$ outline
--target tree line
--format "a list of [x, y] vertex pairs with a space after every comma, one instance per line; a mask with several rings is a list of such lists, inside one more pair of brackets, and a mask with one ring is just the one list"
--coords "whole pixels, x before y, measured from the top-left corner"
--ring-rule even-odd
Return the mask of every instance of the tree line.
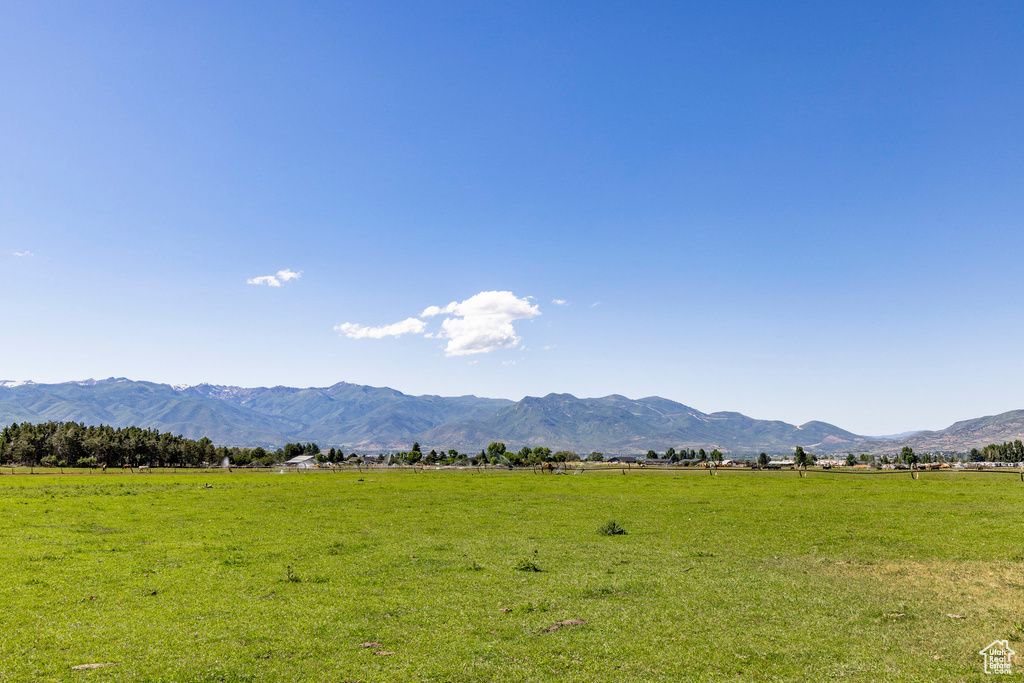
[[525, 446], [518, 451], [508, 449], [503, 442], [493, 442], [476, 454], [461, 453], [457, 449], [439, 450], [433, 449], [424, 454], [419, 443], [414, 443], [411, 450], [380, 457], [403, 464], [444, 465], [483, 465], [528, 466], [546, 462], [575, 462], [583, 459], [577, 452], [568, 450], [554, 451], [550, 448], [541, 446], [533, 447]]
[[[0, 464], [20, 463], [29, 466], [64, 467], [111, 467], [148, 465], [162, 467], [197, 467], [226, 461], [235, 466], [257, 465], [269, 466], [303, 455], [312, 455], [318, 463], [361, 462], [369, 457], [332, 448], [325, 452], [315, 443], [290, 443], [276, 450], [215, 446], [209, 438], [191, 439], [156, 430], [136, 427], [87, 426], [83, 423], [50, 421], [45, 423], [15, 423], [0, 430]], [[400, 464], [528, 466], [551, 462], [604, 461], [604, 455], [597, 451], [581, 456], [576, 451], [524, 446], [516, 452], [501, 442], [493, 442], [476, 454], [461, 453], [456, 449], [423, 451], [418, 442], [408, 451], [373, 457]], [[1024, 442], [1016, 440], [972, 449], [966, 459], [976, 462], [1024, 462]], [[703, 449], [676, 449], [669, 447], [663, 456], [651, 449], [646, 457], [676, 463], [722, 461], [724, 455], [717, 449], [707, 452]], [[905, 464], [950, 460], [950, 456], [917, 454], [908, 446], [891, 461]], [[851, 453], [845, 458], [848, 465], [859, 462], [888, 464], [891, 459], [862, 454], [857, 458]], [[812, 464], [816, 458], [797, 446], [794, 457], [798, 466]], [[763, 467], [769, 462], [769, 457], [762, 452], [756, 460]]]
[[[136, 427], [88, 426], [82, 423], [49, 421], [44, 423], [14, 423], [0, 430], [0, 465], [18, 464], [31, 467], [64, 467], [75, 468], [156, 466], [161, 467], [197, 467], [220, 464], [225, 461], [234, 466], [270, 466], [304, 455], [313, 456], [317, 463], [360, 462], [387, 458], [398, 464], [500, 464], [524, 466], [545, 462], [580, 461], [581, 457], [574, 451], [554, 451], [546, 447], [525, 447], [516, 452], [508, 451], [503, 443], [492, 443], [478, 454], [465, 454], [453, 449], [424, 453], [417, 442], [410, 451], [384, 456], [361, 456], [334, 448], [324, 451], [314, 442], [289, 443], [273, 451], [260, 447], [248, 448], [217, 446], [207, 437], [192, 439], [156, 430]], [[601, 453], [592, 453], [590, 459], [604, 459]]]
[[714, 462], [722, 462], [724, 457], [723, 453], [716, 448], [709, 452], [702, 448], [697, 450], [682, 448], [677, 451], [674, 447], [669, 447], [665, 452], [663, 457], [653, 450], [649, 450], [646, 455], [648, 459], [659, 459], [666, 460], [672, 464], [685, 461]]
[[[197, 467], [220, 464], [225, 461], [234, 466], [258, 465], [267, 467], [305, 455], [313, 456], [318, 463], [362, 462], [366, 460], [386, 460], [394, 464], [453, 465], [502, 465], [518, 467], [555, 462], [604, 461], [604, 454], [596, 451], [583, 456], [572, 450], [554, 450], [545, 446], [525, 446], [518, 450], [509, 449], [503, 442], [493, 442], [476, 454], [462, 453], [456, 449], [423, 451], [419, 443], [414, 443], [410, 450], [386, 455], [362, 456], [334, 448], [324, 451], [314, 442], [289, 443], [275, 450], [267, 450], [261, 447], [248, 448], [217, 446], [208, 438], [191, 439], [158, 430], [135, 427], [116, 428], [108, 425], [88, 426], [82, 423], [49, 421], [44, 423], [14, 423], [0, 430], [0, 465], [19, 464], [27, 466], [91, 468], [96, 467], [136, 467], [142, 465], [160, 467]], [[669, 461], [692, 460], [722, 460], [722, 455], [717, 449], [710, 452], [669, 448], [665, 455]], [[647, 457], [658, 457], [652, 450]]]
[[973, 448], [970, 453], [970, 460], [977, 462], [1024, 462], [1024, 443], [1020, 440], [1016, 440], [1012, 442], [1006, 442], [1002, 444], [990, 444], [981, 449]]
[[80, 468], [136, 466], [143, 465], [162, 467], [196, 467], [222, 463], [226, 457], [229, 463], [238, 466], [253, 464], [269, 466], [302, 454], [312, 454], [320, 461], [337, 461], [347, 456], [333, 448], [323, 455], [315, 443], [295, 443], [269, 452], [262, 447], [246, 448], [215, 446], [209, 438], [191, 439], [156, 430], [136, 427], [116, 428], [104, 425], [88, 426], [81, 423], [52, 421], [38, 424], [25, 422], [12, 424], [0, 430], [0, 464], [20, 464], [32, 467], [76, 467]]

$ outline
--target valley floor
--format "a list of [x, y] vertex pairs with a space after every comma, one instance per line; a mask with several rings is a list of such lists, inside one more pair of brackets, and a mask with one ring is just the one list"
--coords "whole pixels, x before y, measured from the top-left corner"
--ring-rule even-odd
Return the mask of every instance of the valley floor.
[[[1024, 538], [1017, 529], [1024, 488], [1018, 477], [940, 472], [908, 477], [780, 472], [589, 472], [573, 477], [497, 471], [389, 471], [271, 474], [236, 471], [232, 473], [80, 476], [0, 476], [0, 606], [0, 681], [505, 681], [635, 681], [738, 680], [959, 681], [985, 679], [981, 650], [997, 639], [1024, 654]], [[601, 536], [597, 528], [613, 518], [628, 534]], [[110, 664], [86, 671], [71, 668], [85, 664]]]

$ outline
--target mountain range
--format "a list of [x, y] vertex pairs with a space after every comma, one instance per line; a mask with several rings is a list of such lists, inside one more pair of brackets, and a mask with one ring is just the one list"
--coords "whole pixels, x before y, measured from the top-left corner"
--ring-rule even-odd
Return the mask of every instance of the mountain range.
[[124, 427], [133, 425], [196, 438], [206, 436], [219, 445], [276, 447], [295, 441], [316, 441], [320, 446], [360, 452], [407, 450], [415, 440], [429, 448], [475, 451], [497, 440], [516, 450], [523, 446], [625, 454], [672, 448], [719, 449], [727, 453], [789, 453], [797, 445], [820, 452], [890, 452], [908, 445], [919, 451], [960, 451], [1024, 437], [1024, 410], [959, 422], [941, 431], [910, 432], [891, 438], [860, 436], [827, 423], [814, 421], [798, 426], [779, 421], [759, 420], [734, 412], [707, 413], [658, 396], [632, 399], [619, 395], [582, 399], [566, 393], [512, 400], [475, 397], [411, 396], [396, 390], [341, 382], [322, 388], [247, 388], [206, 384], [183, 386], [113, 378], [52, 384], [0, 380], [0, 425], [15, 422], [71, 421]]

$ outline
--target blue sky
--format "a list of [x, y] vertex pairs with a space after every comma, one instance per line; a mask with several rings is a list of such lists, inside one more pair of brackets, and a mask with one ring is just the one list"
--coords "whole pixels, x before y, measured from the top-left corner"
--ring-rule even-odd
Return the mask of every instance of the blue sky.
[[[1018, 3], [211, 3], [18, 3], [0, 7], [0, 286], [6, 311], [0, 343], [0, 378], [51, 381], [117, 376], [173, 383], [321, 386], [343, 380], [423, 393], [519, 397], [546, 393], [662, 395], [706, 411], [727, 410], [798, 423], [818, 418], [867, 435], [946, 426], [955, 420], [1024, 407], [1021, 346], [1024, 147], [1024, 7]], [[300, 274], [272, 286], [248, 282], [281, 271]]]

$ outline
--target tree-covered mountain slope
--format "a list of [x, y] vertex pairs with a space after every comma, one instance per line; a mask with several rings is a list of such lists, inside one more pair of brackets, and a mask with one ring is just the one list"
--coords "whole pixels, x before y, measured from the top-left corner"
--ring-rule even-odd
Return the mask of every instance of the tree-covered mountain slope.
[[798, 426], [775, 420], [760, 420], [734, 412], [707, 413], [657, 395], [633, 400], [619, 394], [590, 399], [555, 393], [516, 401], [475, 397], [412, 396], [393, 389], [341, 382], [322, 388], [263, 387], [253, 388], [214, 385], [176, 386], [117, 378], [52, 384], [0, 381], [0, 423], [60, 421], [153, 428], [194, 438], [208, 436], [217, 444], [274, 447], [298, 440], [361, 451], [405, 450], [416, 440], [429, 448], [476, 451], [497, 440], [512, 448], [540, 446], [581, 452], [636, 453], [649, 450], [717, 448], [728, 453], [788, 453], [798, 445], [821, 452], [883, 452], [909, 445], [919, 451], [961, 451], [1024, 437], [1024, 410], [959, 422], [944, 430], [916, 433], [905, 439], [891, 440], [862, 437], [827, 423], [814, 421]]

